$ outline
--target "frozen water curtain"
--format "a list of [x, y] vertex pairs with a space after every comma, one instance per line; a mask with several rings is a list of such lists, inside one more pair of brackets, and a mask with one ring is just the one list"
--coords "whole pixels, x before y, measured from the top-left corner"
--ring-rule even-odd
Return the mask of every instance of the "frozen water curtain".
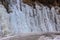
[[[36, 4], [36, 8], [34, 9], [30, 6], [26, 4], [23, 3], [22, 0], [9, 0], [9, 7], [11, 11], [9, 14], [7, 12], [4, 8], [3, 6], [1, 11], [1, 6], [0, 8], [1, 12], [0, 10], [0, 33], [3, 35], [16, 34], [21, 33], [34, 32], [53, 32], [60, 31], [60, 14], [59, 16], [57, 10], [59, 10], [60, 9], [58, 6], [56, 10], [55, 11], [55, 7], [52, 7], [50, 10], [49, 7], [42, 5], [41, 6]], [[2, 6], [1, 3], [0, 5]], [[5, 12], [2, 12], [3, 11]]]

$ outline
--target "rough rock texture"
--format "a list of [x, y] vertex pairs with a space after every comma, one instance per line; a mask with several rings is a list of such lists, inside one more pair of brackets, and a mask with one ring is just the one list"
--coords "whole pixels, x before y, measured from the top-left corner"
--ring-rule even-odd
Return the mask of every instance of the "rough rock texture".
[[[35, 3], [38, 3], [38, 5], [43, 4], [44, 5], [49, 7], [50, 9], [52, 5], [53, 6], [60, 6], [60, 0], [23, 0], [23, 2], [31, 6], [35, 6]], [[40, 3], [41, 4], [39, 4], [39, 3]]]

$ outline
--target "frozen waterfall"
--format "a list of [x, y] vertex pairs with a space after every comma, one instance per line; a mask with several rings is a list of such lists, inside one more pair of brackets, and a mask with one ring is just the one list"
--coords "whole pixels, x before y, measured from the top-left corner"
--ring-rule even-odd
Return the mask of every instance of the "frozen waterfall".
[[15, 32], [51, 32], [58, 31], [57, 28], [57, 26], [55, 25], [57, 25], [55, 21], [57, 21], [56, 17], [60, 15], [57, 15], [57, 13], [54, 7], [51, 8], [51, 10], [46, 6], [40, 5], [40, 6], [36, 4], [36, 9], [34, 9], [26, 4], [23, 3], [22, 0], [12, 0], [10, 1], [11, 5], [10, 3], [11, 6], [10, 6], [12, 10], [12, 13], [10, 14], [11, 18], [11, 25], [13, 28]]
[[[6, 26], [6, 28], [9, 29], [5, 31], [8, 31], [9, 32], [13, 34], [17, 33], [21, 33], [24, 32], [22, 33], [29, 32], [51, 32], [60, 31], [60, 15], [58, 15], [58, 13], [53, 6], [50, 10], [47, 6], [39, 5], [36, 4], [36, 9], [34, 9], [28, 5], [23, 3], [22, 0], [10, 0], [10, 2], [9, 6], [12, 11], [13, 12], [9, 12], [11, 13], [6, 15], [7, 14], [3, 13], [1, 14], [0, 12], [1, 16], [2, 14], [1, 19], [3, 17], [5, 18], [1, 20], [4, 20], [5, 26], [6, 24], [9, 26]], [[0, 19], [1, 22], [0, 23], [3, 23]], [[0, 24], [1, 27], [2, 24]], [[8, 20], [7, 18], [8, 16]], [[4, 12], [5, 12], [5, 11], [4, 10]], [[7, 16], [7, 17], [6, 18], [6, 16]], [[6, 21], [5, 22], [5, 20], [6, 20]], [[8, 30], [9, 30], [11, 30], [9, 31]], [[4, 31], [4, 33], [5, 33], [5, 32]], [[7, 22], [7, 23], [6, 23], [6, 22]]]

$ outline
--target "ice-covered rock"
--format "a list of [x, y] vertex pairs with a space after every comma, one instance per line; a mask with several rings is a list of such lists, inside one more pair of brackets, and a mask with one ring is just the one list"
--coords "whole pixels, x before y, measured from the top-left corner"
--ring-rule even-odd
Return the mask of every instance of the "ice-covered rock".
[[[12, 12], [9, 14], [7, 14], [7, 12], [3, 5], [0, 4], [0, 11], [1, 9], [0, 14], [0, 20], [1, 18], [0, 23], [0, 30], [3, 30], [1, 31], [0, 32], [1, 32], [6, 35], [7, 34], [11, 33], [12, 34], [24, 33], [28, 32], [26, 33], [31, 32], [53, 32], [60, 31], [60, 15], [57, 14], [59, 13], [55, 7], [51, 7], [53, 8], [49, 9], [50, 8], [41, 4], [39, 6], [36, 2], [36, 7], [35, 5], [36, 8], [35, 9], [32, 7], [28, 5], [23, 3], [22, 0], [9, 0], [9, 6]], [[60, 8], [59, 6], [58, 9]]]
[[1, 35], [7, 35], [9, 32], [9, 25], [10, 27], [9, 22], [9, 17], [7, 12], [5, 8], [1, 3], [0, 5], [0, 31]]

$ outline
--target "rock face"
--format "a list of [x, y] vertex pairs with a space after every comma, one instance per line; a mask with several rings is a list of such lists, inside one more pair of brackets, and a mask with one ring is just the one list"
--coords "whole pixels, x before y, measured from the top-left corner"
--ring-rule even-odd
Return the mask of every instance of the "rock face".
[[9, 13], [9, 4], [8, 0], [0, 0], [1, 4], [5, 7], [8, 13]]
[[[35, 6], [35, 3], [38, 3], [39, 5], [42, 4], [51, 8], [51, 6], [60, 6], [60, 2], [59, 4], [60, 0], [23, 0], [23, 2], [31, 6]], [[39, 3], [40, 3], [41, 4], [39, 4]]]
[[[56, 32], [57, 31], [58, 32], [59, 31], [60, 32], [60, 13], [58, 11], [60, 10], [60, 7], [57, 6], [55, 7], [52, 6], [50, 10], [49, 7], [42, 5], [41, 3], [39, 6], [37, 3], [35, 4], [36, 6], [35, 6], [36, 8], [35, 9], [32, 7], [22, 2], [22, 0], [9, 0], [10, 3], [9, 6], [12, 12], [10, 12], [10, 14], [8, 14], [4, 7], [0, 7], [1, 9], [0, 8], [1, 12], [0, 15], [2, 19], [0, 20], [1, 22], [0, 22], [1, 23], [0, 26], [2, 29], [0, 29], [3, 35], [4, 34], [4, 35], [9, 34], [10, 35], [10, 34], [18, 34], [18, 33], [28, 33], [28, 32]], [[4, 9], [2, 10], [2, 9]], [[3, 31], [2, 30], [3, 29]], [[3, 24], [3, 25], [2, 24]], [[1, 26], [2, 25], [2, 26]], [[3, 27], [2, 26], [3, 26]], [[7, 31], [7, 32], [6, 32]]]

